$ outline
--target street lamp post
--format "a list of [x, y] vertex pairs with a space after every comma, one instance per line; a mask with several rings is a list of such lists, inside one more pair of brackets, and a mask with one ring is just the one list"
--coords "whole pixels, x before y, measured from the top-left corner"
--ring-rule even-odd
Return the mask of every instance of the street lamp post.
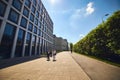
[[104, 17], [109, 15], [110, 14], [105, 14], [102, 18], [102, 23], [104, 23], [103, 17], [104, 19]]

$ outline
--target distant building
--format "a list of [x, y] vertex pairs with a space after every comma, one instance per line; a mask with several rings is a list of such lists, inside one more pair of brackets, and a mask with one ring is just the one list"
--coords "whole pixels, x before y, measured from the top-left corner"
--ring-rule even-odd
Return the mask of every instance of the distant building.
[[67, 40], [60, 37], [56, 37], [56, 35], [54, 35], [53, 40], [54, 45], [54, 49], [56, 49], [58, 51], [68, 51], [68, 44]]
[[0, 59], [5, 59], [17, 57], [31, 56], [40, 55], [47, 52], [48, 49], [51, 49], [52, 51], [53, 43], [53, 23], [41, 0], [0, 0]]

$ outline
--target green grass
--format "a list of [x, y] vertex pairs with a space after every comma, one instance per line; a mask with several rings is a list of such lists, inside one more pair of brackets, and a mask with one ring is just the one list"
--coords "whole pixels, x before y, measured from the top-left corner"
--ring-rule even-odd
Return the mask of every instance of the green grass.
[[91, 58], [95, 58], [93, 59], [99, 60], [106, 63], [116, 66], [120, 67], [120, 64], [116, 63], [103, 59], [93, 56], [84, 54], [76, 53], [78, 54], [90, 57]]

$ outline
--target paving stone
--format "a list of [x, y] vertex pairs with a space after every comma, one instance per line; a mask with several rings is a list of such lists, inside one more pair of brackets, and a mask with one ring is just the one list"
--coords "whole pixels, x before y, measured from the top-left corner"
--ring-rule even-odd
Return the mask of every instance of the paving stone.
[[56, 55], [56, 61], [53, 62], [51, 57], [50, 59], [52, 60], [48, 61], [47, 62], [45, 57], [43, 58], [34, 59], [34, 60], [26, 62], [12, 66], [6, 68], [0, 69], [0, 80], [90, 80], [90, 79], [87, 75], [82, 69], [74, 60], [71, 56], [69, 52], [61, 52]]

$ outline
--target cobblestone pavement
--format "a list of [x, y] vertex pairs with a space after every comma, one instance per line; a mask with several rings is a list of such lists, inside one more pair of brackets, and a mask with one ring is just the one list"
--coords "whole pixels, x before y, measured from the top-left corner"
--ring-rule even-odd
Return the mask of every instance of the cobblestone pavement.
[[46, 60], [45, 56], [44, 58], [40, 58], [30, 61], [19, 64], [16, 64], [16, 65], [1, 69], [0, 70], [0, 80], [90, 80], [90, 79], [87, 75], [82, 69], [74, 60], [71, 56], [69, 52], [61, 52], [56, 55], [56, 61], [52, 61], [52, 57], [50, 61], [46, 61]]

